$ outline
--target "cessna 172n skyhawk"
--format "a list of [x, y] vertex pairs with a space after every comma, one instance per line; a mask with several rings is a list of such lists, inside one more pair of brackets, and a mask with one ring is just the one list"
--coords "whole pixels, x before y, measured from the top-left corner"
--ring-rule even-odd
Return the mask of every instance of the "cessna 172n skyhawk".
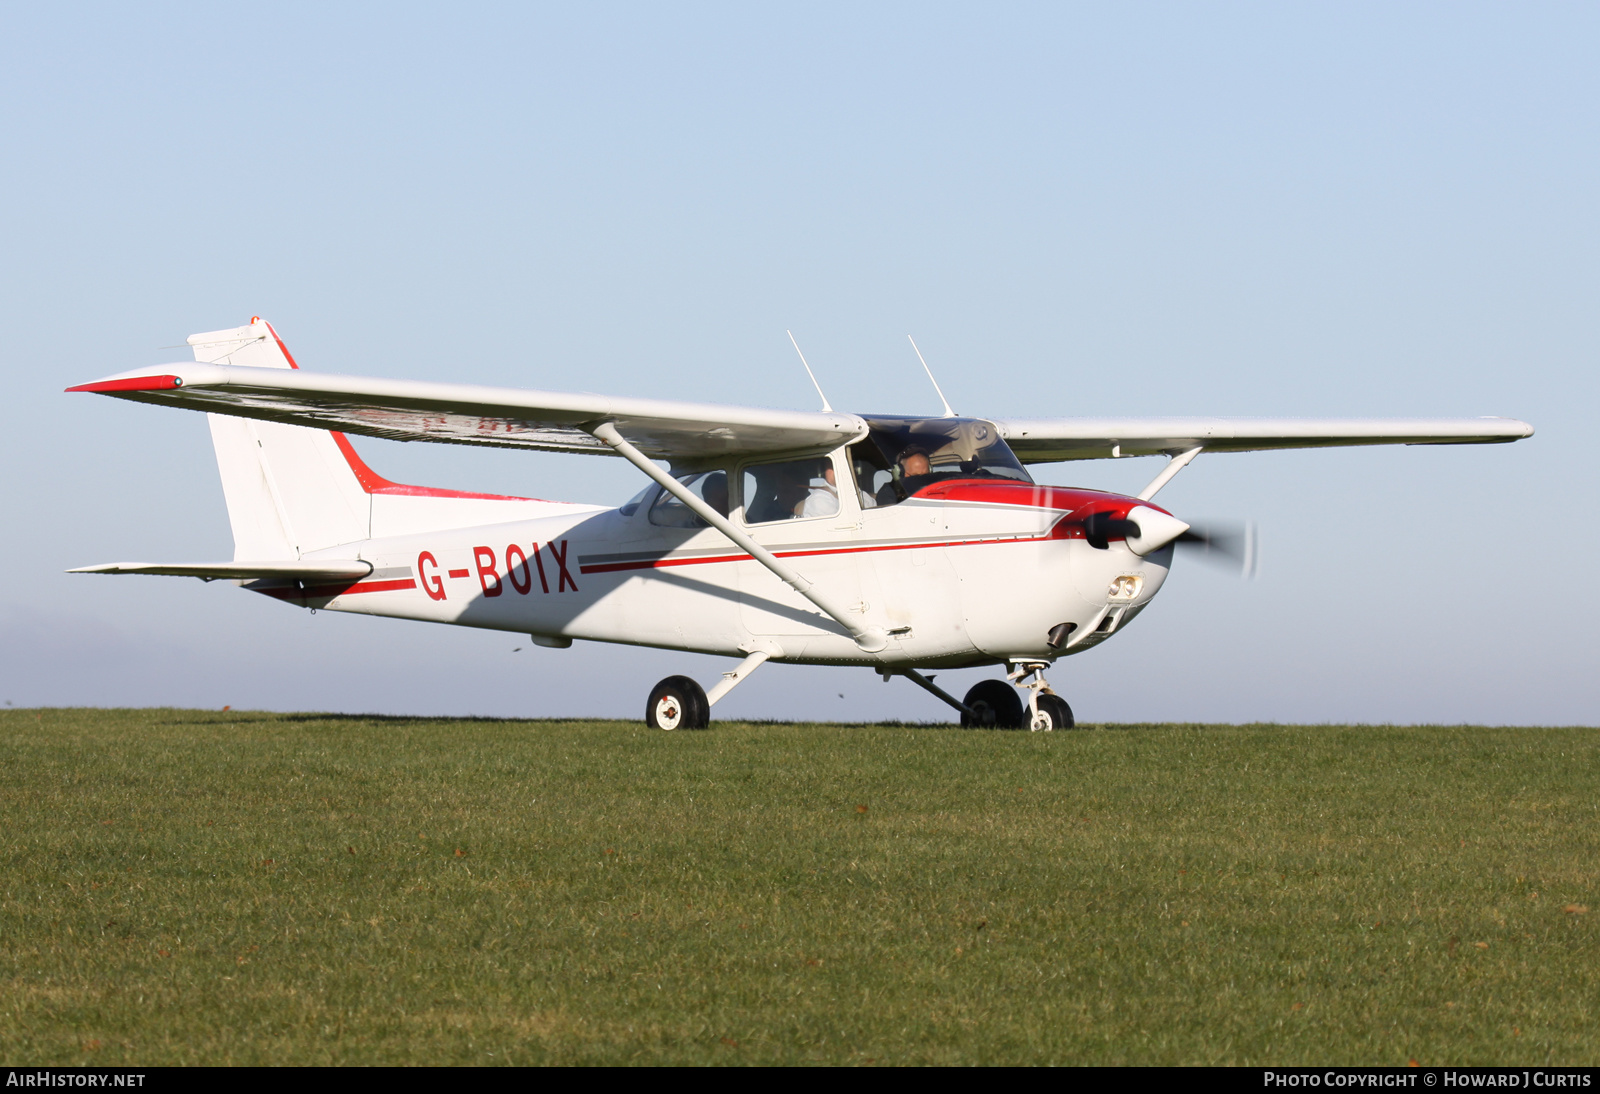
[[[1199, 453], [1352, 445], [1503, 443], [1532, 435], [1529, 425], [1512, 419], [979, 418], [864, 415], [787, 411], [347, 376], [302, 371], [270, 325], [255, 317], [248, 326], [190, 336], [196, 362], [139, 369], [67, 389], [207, 411], [236, 547], [233, 562], [106, 564], [70, 572], [166, 574], [225, 580], [295, 605], [528, 633], [539, 646], [565, 647], [582, 638], [744, 658], [708, 692], [683, 675], [659, 682], [648, 697], [646, 723], [664, 729], [705, 727], [712, 706], [765, 661], [862, 666], [912, 680], [960, 712], [962, 724], [1046, 730], [1073, 726], [1072, 710], [1044, 681], [1058, 657], [1084, 652], [1125, 628], [1163, 587], [1177, 543], [1197, 533], [1150, 499]], [[357, 455], [345, 435], [623, 456], [650, 481], [636, 497], [617, 508], [404, 486], [377, 476]], [[1027, 464], [1152, 454], [1171, 458], [1151, 483], [1135, 496], [1035, 484]], [[958, 701], [920, 670], [1004, 665], [1008, 679], [982, 681]]]

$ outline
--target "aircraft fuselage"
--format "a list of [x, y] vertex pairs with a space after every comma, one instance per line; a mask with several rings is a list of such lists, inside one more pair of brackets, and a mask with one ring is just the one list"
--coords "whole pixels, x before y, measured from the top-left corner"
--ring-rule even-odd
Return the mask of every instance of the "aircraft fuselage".
[[1116, 538], [1098, 545], [1085, 535], [1083, 519], [1089, 512], [1124, 513], [1142, 502], [1117, 495], [1013, 483], [957, 481], [888, 508], [865, 509], [847, 504], [836, 515], [750, 528], [751, 536], [892, 637], [886, 651], [865, 654], [842, 628], [712, 528], [659, 528], [643, 510], [582, 510], [573, 514], [362, 541], [306, 555], [307, 560], [359, 558], [374, 570], [358, 582], [315, 585], [260, 581], [247, 587], [301, 606], [528, 633], [548, 642], [573, 639], [624, 643], [736, 656], [758, 648], [795, 663], [944, 667], [984, 664], [1024, 657], [1047, 660], [1095, 646], [1128, 622], [1159, 590], [1170, 566], [1171, 546], [1141, 558]]

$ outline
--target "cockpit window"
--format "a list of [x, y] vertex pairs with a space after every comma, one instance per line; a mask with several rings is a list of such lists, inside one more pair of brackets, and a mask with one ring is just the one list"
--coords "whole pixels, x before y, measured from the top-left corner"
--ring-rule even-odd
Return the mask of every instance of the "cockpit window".
[[653, 482], [630, 499], [619, 508], [619, 513], [625, 517], [633, 516], [645, 499], [659, 489]]
[[[677, 480], [724, 517], [728, 515], [728, 494], [727, 473], [720, 470], [679, 475]], [[674, 496], [663, 489], [652, 504], [648, 514], [649, 523], [660, 526], [679, 528], [706, 528], [704, 521]]]
[[992, 423], [979, 419], [949, 418], [868, 418], [869, 436], [849, 449], [863, 508], [893, 505], [932, 483], [960, 478], [997, 479], [1028, 483], [1033, 481]]

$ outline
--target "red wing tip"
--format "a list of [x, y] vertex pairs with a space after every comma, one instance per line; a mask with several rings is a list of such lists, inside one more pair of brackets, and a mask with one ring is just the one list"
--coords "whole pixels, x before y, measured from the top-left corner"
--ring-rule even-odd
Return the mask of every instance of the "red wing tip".
[[65, 388], [65, 392], [109, 393], [113, 392], [138, 391], [174, 390], [182, 386], [182, 379], [174, 375], [162, 375], [158, 376], [143, 376], [93, 382]]

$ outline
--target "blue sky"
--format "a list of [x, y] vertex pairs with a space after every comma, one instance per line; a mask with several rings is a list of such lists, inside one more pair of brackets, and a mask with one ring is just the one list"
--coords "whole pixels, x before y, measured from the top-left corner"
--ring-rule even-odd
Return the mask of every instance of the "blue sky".
[[[811, 408], [815, 397], [783, 333], [792, 327], [835, 406], [876, 412], [936, 412], [938, 405], [904, 339], [914, 333], [956, 408], [970, 414], [1515, 415], [1539, 430], [1520, 445], [1201, 457], [1161, 495], [1183, 517], [1258, 521], [1265, 563], [1254, 583], [1182, 563], [1153, 607], [1113, 643], [1062, 664], [1053, 678], [1084, 719], [1596, 723], [1595, 463], [1599, 11], [1590, 5], [1352, 4], [1161, 5], [11, 6], [0, 13], [0, 366], [6, 382], [0, 605], [0, 699], [18, 704], [181, 705], [456, 713], [639, 715], [648, 686], [670, 672], [715, 679], [716, 659], [618, 647], [530, 650], [513, 636], [296, 610], [218, 583], [62, 575], [66, 567], [122, 559], [226, 559], [232, 544], [202, 416], [60, 392], [69, 383], [182, 356], [185, 335], [268, 317], [307, 369]], [[357, 442], [371, 465], [398, 481], [618, 503], [638, 488], [622, 461]], [[942, 719], [946, 711], [914, 688], [860, 671], [770, 666], [726, 700], [727, 716]], [[1155, 472], [1154, 460], [1039, 467], [1042, 482], [1134, 490]]]

